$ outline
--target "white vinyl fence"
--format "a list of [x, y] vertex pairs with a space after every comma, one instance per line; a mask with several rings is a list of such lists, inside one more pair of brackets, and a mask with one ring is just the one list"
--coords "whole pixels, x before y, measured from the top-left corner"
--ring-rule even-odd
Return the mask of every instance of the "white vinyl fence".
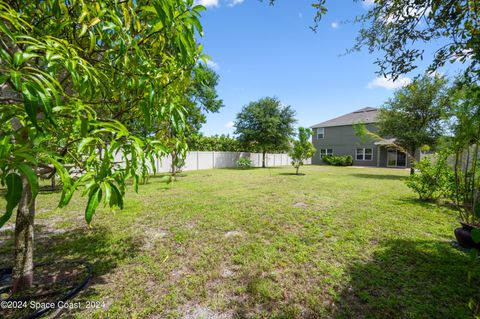
[[[194, 152], [188, 152], [185, 161], [185, 166], [181, 169], [185, 171], [218, 168], [228, 168], [237, 167], [237, 161], [241, 158], [249, 158], [252, 162], [253, 167], [262, 167], [262, 153], [234, 152], [192, 151]], [[291, 165], [291, 158], [286, 154], [266, 154], [266, 167]], [[165, 158], [157, 159], [156, 165], [157, 167], [157, 172], [167, 172], [170, 170], [171, 160], [170, 156]], [[305, 162], [305, 164], [312, 164], [310, 159]]]

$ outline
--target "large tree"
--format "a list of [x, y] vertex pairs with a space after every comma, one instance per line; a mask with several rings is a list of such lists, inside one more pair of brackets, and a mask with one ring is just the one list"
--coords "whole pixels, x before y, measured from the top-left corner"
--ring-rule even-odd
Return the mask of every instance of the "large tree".
[[187, 111], [186, 122], [188, 129], [188, 136], [196, 134], [200, 131], [202, 125], [206, 123], [206, 113], [217, 113], [224, 106], [223, 101], [218, 95], [216, 88], [219, 83], [219, 75], [214, 70], [203, 64], [200, 64], [195, 68], [191, 85], [190, 85], [186, 96], [188, 103], [185, 103], [185, 107]]
[[290, 142], [291, 138], [294, 134], [295, 112], [290, 106], [284, 106], [277, 97], [266, 97], [257, 101], [249, 103], [248, 105], [244, 106], [241, 112], [237, 114], [234, 124], [235, 128], [235, 134], [238, 135], [238, 139], [243, 143], [248, 144], [259, 150], [263, 154], [262, 161], [262, 167], [266, 167], [265, 156], [268, 151], [287, 151], [290, 147]]
[[[181, 127], [185, 117], [183, 104], [192, 78], [191, 74], [201, 56], [201, 51], [196, 42], [197, 33], [202, 33], [199, 17], [203, 6], [194, 6], [193, 0], [125, 0], [66, 1], [56, 0], [0, 1], [0, 179], [6, 187], [6, 211], [0, 218], [0, 228], [10, 219], [16, 206], [13, 293], [19, 292], [31, 286], [33, 278], [34, 221], [39, 177], [55, 174], [60, 175], [64, 188], [58, 206], [66, 206], [79, 185], [88, 198], [84, 217], [89, 224], [99, 203], [123, 207], [126, 179], [133, 179], [133, 186], [137, 191], [139, 179], [147, 173], [147, 161], [169, 152], [164, 138], [157, 139], [146, 134], [153, 123], [169, 120], [173, 127]], [[80, 177], [73, 182], [67, 170], [73, 165]], [[137, 130], [139, 122], [146, 130]], [[115, 163], [121, 155], [122, 164]]]
[[415, 79], [412, 83], [398, 90], [394, 93], [394, 97], [385, 102], [380, 111], [377, 124], [379, 129], [377, 134], [384, 138], [395, 138], [394, 144], [407, 153], [412, 160], [421, 146], [426, 145], [433, 147], [438, 141], [444, 132], [445, 126], [444, 120], [449, 102], [447, 86], [448, 80], [441, 76], [424, 75], [423, 77]]
[[[357, 17], [356, 21], [363, 23], [352, 51], [366, 47], [370, 52], [378, 51], [385, 54], [375, 62], [379, 67], [379, 73], [389, 77], [396, 78], [415, 69], [419, 60], [425, 59], [430, 60], [430, 71], [436, 70], [450, 60], [456, 60], [465, 64], [468, 76], [480, 80], [480, 0], [417, 0], [413, 1], [397, 0], [374, 0], [365, 5], [371, 7], [366, 14]], [[312, 5], [316, 10], [313, 29], [317, 28], [322, 18], [328, 11], [328, 0], [314, 0]], [[432, 56], [428, 56], [425, 50], [426, 45], [436, 47]], [[272, 4], [281, 0], [269, 0]]]

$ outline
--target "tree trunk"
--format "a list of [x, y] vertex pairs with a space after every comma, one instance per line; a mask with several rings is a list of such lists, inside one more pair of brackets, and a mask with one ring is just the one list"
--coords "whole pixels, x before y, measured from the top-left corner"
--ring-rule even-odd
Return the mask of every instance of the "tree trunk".
[[172, 158], [171, 167], [171, 175], [174, 176], [176, 175], [176, 170], [177, 170], [176, 166], [177, 156], [175, 151], [174, 150], [171, 154], [171, 160]]
[[299, 167], [301, 166], [297, 166], [296, 169], [296, 175], [299, 175]]
[[412, 146], [412, 151], [410, 155], [411, 156], [410, 163], [410, 174], [411, 176], [415, 174], [415, 171], [413, 166], [416, 161], [416, 156], [415, 158], [417, 148], [414, 146], [413, 148]]
[[263, 151], [262, 156], [262, 168], [265, 168], [266, 166], [266, 153], [267, 152]]
[[31, 288], [33, 280], [33, 263], [34, 227], [35, 205], [35, 200], [32, 196], [31, 188], [26, 178], [22, 176], [23, 189], [17, 212], [15, 230], [15, 241], [14, 264], [12, 280], [13, 288], [13, 294], [18, 293]]

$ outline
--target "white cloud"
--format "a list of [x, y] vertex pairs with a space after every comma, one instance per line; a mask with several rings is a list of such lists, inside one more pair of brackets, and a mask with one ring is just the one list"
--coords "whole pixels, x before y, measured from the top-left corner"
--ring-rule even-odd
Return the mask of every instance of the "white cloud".
[[196, 3], [200, 5], [202, 5], [206, 7], [217, 7], [219, 4], [219, 0], [197, 0]]
[[236, 5], [240, 4], [244, 2], [244, 0], [230, 0], [228, 4], [228, 6], [232, 7]]
[[331, 26], [333, 29], [337, 29], [339, 27], [339, 23], [337, 22], [333, 22], [332, 21]]
[[235, 123], [232, 121], [231, 121], [225, 124], [226, 129], [227, 128], [233, 128]]
[[206, 63], [206, 65], [212, 69], [217, 70], [221, 67], [214, 61], [212, 60], [207, 60]]
[[378, 87], [379, 87], [391, 90], [397, 89], [402, 87], [411, 83], [411, 79], [407, 77], [401, 77], [397, 78], [394, 82], [391, 78], [387, 78], [382, 76], [383, 77], [378, 77], [370, 82], [368, 83], [367, 88], [372, 89]]

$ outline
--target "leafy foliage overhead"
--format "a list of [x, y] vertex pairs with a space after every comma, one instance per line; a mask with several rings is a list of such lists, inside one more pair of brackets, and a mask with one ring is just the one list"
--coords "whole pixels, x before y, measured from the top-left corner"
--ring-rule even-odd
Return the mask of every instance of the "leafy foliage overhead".
[[[88, 223], [99, 204], [122, 207], [126, 178], [133, 178], [133, 185], [137, 190], [139, 179], [146, 173], [147, 163], [168, 150], [162, 140], [157, 141], [138, 133], [134, 128], [136, 122], [147, 128], [160, 121], [168, 120], [170, 124], [180, 130], [185, 120], [183, 100], [202, 49], [196, 42], [196, 35], [203, 33], [199, 19], [202, 6], [194, 6], [193, 1], [169, 0], [83, 1], [34, 0], [30, 1], [2, 1], [0, 7], [0, 178], [7, 187], [7, 211], [0, 221], [0, 227], [8, 220], [22, 190], [19, 177], [26, 178], [34, 196], [37, 190], [37, 177], [58, 174], [64, 185], [59, 206], [66, 206], [79, 184], [85, 185], [83, 193], [89, 197], [85, 217]], [[78, 180], [72, 180], [69, 171], [74, 166]]]
[[[469, 76], [480, 80], [480, 2], [476, 0], [407, 0], [374, 0], [368, 12], [355, 20], [363, 25], [351, 51], [355, 51], [365, 47], [371, 52], [378, 51], [384, 53], [384, 57], [379, 59], [375, 62], [379, 67], [379, 73], [395, 79], [402, 74], [408, 73], [417, 67], [417, 61], [429, 56], [425, 52], [425, 44], [433, 45], [437, 48], [431, 57], [430, 71], [436, 70], [448, 61], [455, 60], [465, 64]], [[322, 18], [327, 12], [328, 5], [326, 0], [312, 0], [312, 5], [316, 10], [312, 29], [316, 30]], [[270, 0], [271, 5], [280, 0]]]

